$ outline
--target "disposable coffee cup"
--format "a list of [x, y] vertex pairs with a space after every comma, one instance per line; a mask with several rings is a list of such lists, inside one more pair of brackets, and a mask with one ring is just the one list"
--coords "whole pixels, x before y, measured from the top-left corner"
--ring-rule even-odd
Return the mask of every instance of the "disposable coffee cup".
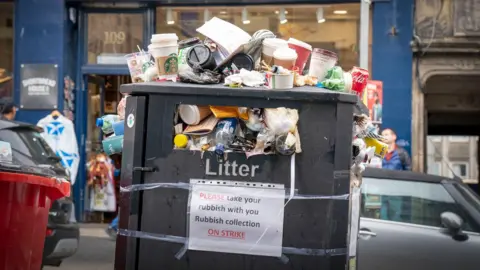
[[317, 77], [318, 80], [321, 81], [325, 78], [328, 70], [334, 67], [337, 61], [337, 55], [333, 52], [319, 48], [315, 48], [312, 53], [309, 70], [309, 75]]
[[271, 65], [273, 64], [273, 54], [276, 49], [280, 48], [284, 48], [288, 47], [288, 44], [286, 40], [275, 38], [265, 38], [262, 44], [262, 56], [261, 58], [266, 64]]
[[138, 53], [134, 53], [128, 54], [124, 57], [127, 59], [127, 63], [131, 77], [133, 83], [142, 82], [144, 82], [143, 69], [144, 64], [151, 60], [150, 59], [151, 55], [148, 53], [142, 53], [136, 52]]
[[209, 107], [208, 106], [186, 105], [182, 104], [181, 106], [180, 104], [178, 109], [180, 118], [188, 125], [198, 125], [201, 121], [207, 117], [212, 113]]
[[151, 41], [153, 43], [148, 46], [149, 51], [152, 55], [155, 60], [155, 63], [158, 70], [159, 79], [176, 79], [178, 72], [178, 38], [176, 34], [157, 34], [152, 36]]
[[272, 74], [267, 77], [268, 81], [268, 88], [273, 89], [289, 89], [293, 88], [294, 77], [293, 73], [289, 74]]
[[292, 38], [291, 37], [288, 41], [288, 46], [296, 51], [296, 52], [298, 56], [295, 63], [295, 68], [299, 70], [297, 71], [301, 74], [303, 74], [303, 71], [312, 51], [312, 46], [306, 43], [296, 39]]
[[278, 66], [282, 66], [284, 68], [291, 70], [294, 68], [295, 63], [298, 56], [295, 50], [294, 50], [290, 48], [287, 47], [283, 48], [276, 49], [273, 55], [273, 64]]

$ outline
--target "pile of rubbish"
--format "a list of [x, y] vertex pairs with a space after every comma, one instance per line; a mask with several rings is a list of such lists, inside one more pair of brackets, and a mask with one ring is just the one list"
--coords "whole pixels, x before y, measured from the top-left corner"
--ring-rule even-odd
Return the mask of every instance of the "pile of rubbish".
[[117, 114], [108, 114], [101, 117], [96, 120], [96, 126], [100, 128], [106, 137], [103, 139], [102, 144], [104, 152], [108, 155], [121, 154], [123, 149], [124, 122], [126, 100], [127, 96], [124, 96], [118, 105], [117, 110]]
[[388, 145], [382, 141], [386, 140], [377, 133], [377, 127], [372, 122], [369, 116], [363, 114], [361, 115], [355, 115], [353, 123], [353, 133], [352, 150], [353, 164], [352, 171], [357, 174], [362, 173], [369, 165], [373, 158], [376, 157], [382, 160], [388, 151]]
[[[207, 37], [203, 40], [196, 37], [179, 41], [176, 33], [154, 34], [147, 52], [139, 48], [139, 52], [127, 55], [127, 61], [133, 83], [157, 81], [167, 81], [202, 84], [222, 84], [230, 88], [255, 87], [269, 89], [292, 89], [303, 86], [317, 87], [335, 91], [354, 94], [362, 98], [370, 75], [369, 71], [355, 66], [347, 72], [337, 65], [337, 53], [320, 48], [314, 48], [309, 44], [293, 38], [286, 40], [278, 38], [270, 31], [265, 29], [259, 30], [252, 36], [233, 24], [215, 17], [197, 29], [198, 34]], [[179, 149], [213, 151], [220, 155], [230, 152], [242, 152], [249, 156], [261, 154], [275, 154], [288, 155], [301, 152], [300, 139], [297, 127], [298, 110], [284, 108], [257, 108], [193, 105], [180, 104], [177, 108], [176, 116], [174, 120], [174, 148]], [[354, 119], [354, 162], [361, 170], [375, 154], [383, 157], [385, 151], [380, 136], [370, 129], [368, 116], [361, 115]]]
[[299, 117], [297, 109], [279, 108], [255, 108], [220, 106], [201, 106], [183, 104], [179, 106], [174, 120], [175, 124], [175, 130], [174, 145], [176, 149], [184, 149], [202, 151], [212, 151], [221, 156], [230, 152], [238, 152], [245, 153], [248, 157], [263, 154], [271, 154], [290, 155], [301, 152], [300, 141], [297, 125]]
[[262, 87], [270, 89], [288, 89], [307, 85], [324, 88], [334, 91], [338, 91], [355, 94], [362, 97], [369, 75], [367, 70], [358, 67], [354, 67], [346, 73], [341, 67], [336, 66], [338, 58], [336, 53], [320, 48], [314, 48], [309, 44], [293, 38], [286, 40], [278, 38], [270, 31], [265, 29], [257, 31], [251, 36], [237, 26], [215, 17], [196, 30], [205, 37], [204, 41], [196, 37], [180, 41], [175, 33], [153, 34], [147, 53], [139, 47], [139, 52], [126, 55], [128, 65], [133, 83], [157, 81], [177, 81], [186, 83], [209, 84], [223, 84], [229, 87]]

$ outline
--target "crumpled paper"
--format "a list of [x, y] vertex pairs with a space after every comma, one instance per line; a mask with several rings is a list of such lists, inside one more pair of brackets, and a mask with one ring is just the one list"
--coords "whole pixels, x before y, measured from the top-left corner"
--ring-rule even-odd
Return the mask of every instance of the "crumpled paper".
[[261, 86], [265, 84], [265, 76], [261, 73], [257, 71], [249, 71], [245, 69], [241, 69], [239, 73], [231, 75], [225, 78], [225, 82], [224, 84], [231, 87], [240, 87], [243, 85], [251, 87], [257, 87]]

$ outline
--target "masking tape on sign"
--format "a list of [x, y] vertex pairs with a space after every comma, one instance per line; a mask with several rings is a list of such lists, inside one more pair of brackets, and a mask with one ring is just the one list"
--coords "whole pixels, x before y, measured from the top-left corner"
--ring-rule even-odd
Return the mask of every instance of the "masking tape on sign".
[[[160, 188], [176, 188], [181, 189], [190, 190], [192, 185], [202, 184], [200, 183], [188, 183], [180, 182], [178, 183], [156, 183], [140, 184], [132, 185], [125, 187], [120, 187], [120, 192], [125, 193], [140, 191], [150, 190]], [[318, 195], [305, 195], [297, 194], [295, 190], [291, 189], [286, 189], [285, 196], [283, 196], [287, 199], [306, 200], [349, 200], [349, 194], [337, 195], [324, 195], [326, 196]], [[244, 182], [227, 182], [226, 186], [236, 186], [247, 187]], [[216, 180], [212, 182], [216, 185], [223, 185], [223, 182], [227, 181], [219, 181], [222, 183], [218, 184]], [[231, 183], [238, 183], [238, 185], [231, 185]], [[205, 182], [211, 182], [210, 180]], [[254, 187], [253, 185], [249, 187]], [[265, 186], [261, 187], [265, 188]], [[262, 186], [255, 186], [260, 187]]]
[[[118, 229], [118, 234], [123, 236], [130, 237], [138, 238], [155, 240], [179, 244], [183, 244], [182, 248], [177, 253], [175, 257], [180, 260], [184, 256], [187, 251], [187, 244], [188, 238], [184, 237], [162, 234], [151, 233], [145, 232], [122, 229]], [[347, 248], [325, 249], [299, 248], [291, 247], [282, 247], [282, 255], [279, 259], [284, 263], [288, 263], [289, 259], [284, 254], [294, 255], [313, 256], [345, 256], [347, 253]]]

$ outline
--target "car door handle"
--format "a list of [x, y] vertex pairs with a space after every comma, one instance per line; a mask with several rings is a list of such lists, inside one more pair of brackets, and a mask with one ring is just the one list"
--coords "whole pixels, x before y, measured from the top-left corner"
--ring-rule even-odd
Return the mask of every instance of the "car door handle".
[[368, 230], [359, 230], [359, 235], [366, 236], [368, 236], [375, 237], [377, 234]]

